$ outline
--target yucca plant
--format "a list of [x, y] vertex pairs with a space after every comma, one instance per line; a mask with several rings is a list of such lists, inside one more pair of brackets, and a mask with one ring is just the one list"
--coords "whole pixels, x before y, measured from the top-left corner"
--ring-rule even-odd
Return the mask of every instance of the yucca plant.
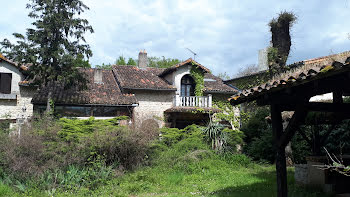
[[222, 151], [225, 147], [227, 140], [228, 137], [226, 132], [222, 131], [225, 129], [225, 126], [217, 122], [214, 122], [210, 120], [210, 121], [207, 126], [203, 129], [203, 133], [204, 133], [208, 141], [211, 142], [212, 149], [216, 151]]

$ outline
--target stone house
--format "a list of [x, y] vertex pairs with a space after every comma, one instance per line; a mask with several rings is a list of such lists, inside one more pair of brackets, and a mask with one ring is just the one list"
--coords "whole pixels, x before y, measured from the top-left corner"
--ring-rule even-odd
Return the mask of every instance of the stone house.
[[9, 60], [0, 54], [0, 122], [8, 124], [12, 127], [17, 123], [21, 123], [25, 120], [33, 115], [33, 105], [31, 101], [36, 89], [35, 87], [28, 86], [25, 80], [27, 67], [23, 66], [19, 66], [15, 63]]
[[[55, 111], [63, 116], [67, 116], [85, 118], [92, 116], [99, 118], [108, 118], [122, 115], [126, 115], [130, 117], [129, 123], [137, 127], [149, 124], [159, 127], [165, 126], [182, 128], [189, 124], [204, 124], [209, 120], [209, 116], [221, 110], [214, 108], [213, 102], [217, 99], [222, 99], [226, 100], [238, 90], [225, 84], [220, 78], [211, 74], [210, 70], [190, 58], [185, 61], [166, 69], [148, 67], [147, 53], [144, 51], [140, 51], [138, 61], [138, 66], [113, 65], [111, 70], [92, 69], [81, 69], [88, 80], [87, 89], [81, 90], [74, 88], [64, 90], [62, 86], [56, 84], [53, 88], [54, 89], [52, 97], [55, 104]], [[46, 108], [47, 88], [42, 88], [33, 96], [34, 111], [41, 111]], [[196, 83], [191, 72], [195, 67], [199, 73], [203, 73], [203, 96], [195, 96]]]

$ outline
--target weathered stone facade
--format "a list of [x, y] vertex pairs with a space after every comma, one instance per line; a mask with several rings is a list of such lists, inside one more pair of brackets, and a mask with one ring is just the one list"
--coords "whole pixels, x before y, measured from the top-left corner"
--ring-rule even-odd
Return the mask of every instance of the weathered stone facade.
[[17, 119], [22, 118], [30, 118], [33, 114], [33, 105], [31, 101], [36, 88], [24, 86], [20, 86], [18, 83], [24, 79], [23, 75], [20, 71], [17, 66], [11, 64], [5, 61], [0, 61], [0, 73], [12, 73], [11, 86], [11, 94], [0, 94], [0, 120], [11, 120], [11, 122], [16, 122]]
[[158, 124], [159, 128], [160, 127], [164, 126], [164, 111], [167, 109], [171, 108], [173, 106], [173, 102], [174, 92], [172, 91], [135, 91], [135, 95], [137, 100], [138, 100], [139, 106], [135, 107], [133, 113], [133, 118], [134, 124], [136, 127], [140, 127], [144, 121], [149, 120], [155, 120]]

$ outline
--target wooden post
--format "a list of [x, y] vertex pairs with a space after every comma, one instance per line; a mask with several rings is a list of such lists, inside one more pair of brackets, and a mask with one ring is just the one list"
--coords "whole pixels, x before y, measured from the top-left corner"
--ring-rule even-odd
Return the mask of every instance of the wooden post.
[[272, 104], [270, 109], [271, 111], [272, 127], [275, 144], [277, 150], [276, 151], [276, 164], [277, 186], [277, 196], [280, 197], [286, 197], [288, 196], [287, 183], [287, 175], [286, 164], [285, 151], [285, 147], [283, 146], [279, 146], [277, 145], [283, 133], [283, 129], [281, 111], [278, 105]]
[[343, 103], [342, 92], [340, 91], [334, 91], [333, 94], [333, 103]]

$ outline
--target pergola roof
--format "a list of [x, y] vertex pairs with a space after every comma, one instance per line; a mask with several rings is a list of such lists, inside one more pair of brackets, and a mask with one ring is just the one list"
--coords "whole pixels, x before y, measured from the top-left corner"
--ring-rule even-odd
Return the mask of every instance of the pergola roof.
[[[235, 105], [245, 102], [256, 100], [259, 106], [270, 105], [272, 129], [274, 140], [274, 144], [276, 148], [276, 165], [277, 185], [278, 197], [288, 197], [285, 149], [286, 145], [290, 142], [296, 131], [303, 133], [299, 128], [304, 122], [309, 111], [334, 112], [338, 113], [330, 115], [336, 116], [338, 120], [350, 118], [350, 103], [343, 103], [343, 95], [349, 95], [350, 91], [350, 54], [341, 56], [339, 59], [331, 59], [325, 63], [316, 59], [314, 64], [302, 66], [278, 75], [271, 80], [254, 88], [248, 89], [234, 95], [230, 99], [230, 104]], [[314, 102], [310, 102], [310, 98], [316, 95], [320, 95], [333, 92], [333, 103]], [[284, 129], [281, 113], [285, 111], [295, 111]], [[334, 129], [330, 129], [324, 137], [326, 138]]]
[[[281, 95], [285, 94], [292, 96], [302, 96], [300, 95], [295, 95], [301, 91], [305, 91], [305, 86], [309, 83], [315, 82], [313, 86], [319, 86], [319, 82], [315, 81], [321, 81], [326, 78], [330, 78], [333, 76], [338, 76], [342, 74], [350, 71], [350, 56], [348, 57], [344, 57], [343, 60], [334, 61], [330, 64], [326, 65], [314, 65], [305, 67], [301, 67], [294, 70], [283, 73], [271, 80], [266, 83], [260, 85], [253, 88], [244, 90], [234, 95], [230, 99], [231, 105], [236, 105], [245, 102], [261, 99], [267, 99], [268, 95], [279, 93]], [[315, 89], [309, 89], [309, 92], [305, 92], [305, 95], [309, 96], [313, 96], [319, 94], [328, 93], [324, 90], [319, 90]], [[339, 79], [339, 82], [343, 81], [343, 79]], [[300, 91], [297, 90], [300, 86]]]

